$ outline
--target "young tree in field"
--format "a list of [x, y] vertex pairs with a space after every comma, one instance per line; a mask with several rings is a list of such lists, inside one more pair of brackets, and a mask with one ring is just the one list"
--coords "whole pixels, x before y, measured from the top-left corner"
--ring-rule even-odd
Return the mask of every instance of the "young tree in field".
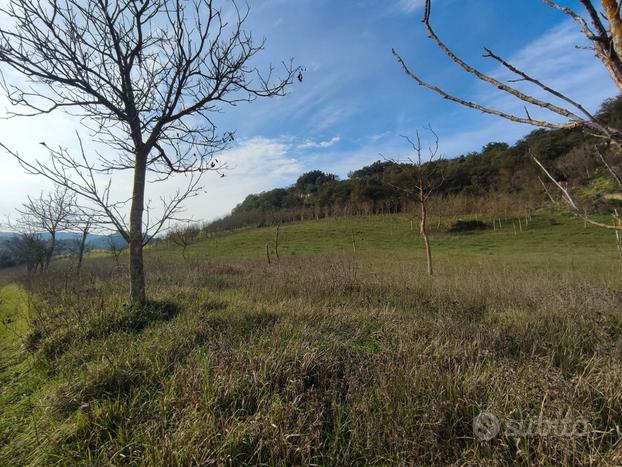
[[28, 197], [28, 201], [22, 205], [22, 209], [17, 209], [21, 216], [17, 221], [14, 227], [19, 233], [32, 233], [41, 236], [45, 234], [47, 235], [45, 251], [45, 257], [43, 265], [43, 269], [47, 269], [49, 265], [57, 245], [57, 235], [59, 231], [67, 230], [70, 226], [75, 205], [75, 195], [65, 187], [57, 186], [54, 191], [46, 194], [42, 194], [37, 198]]
[[198, 226], [191, 225], [189, 226], [179, 226], [170, 232], [168, 239], [174, 244], [182, 248], [182, 257], [186, 260], [186, 252], [187, 248], [198, 241], [200, 230]]
[[[235, 1], [225, 3], [231, 8], [223, 12], [216, 0], [9, 0], [0, 9], [0, 64], [27, 79], [29, 84], [17, 81], [5, 85], [8, 97], [17, 108], [13, 115], [36, 115], [63, 110], [79, 118], [91, 129], [94, 139], [107, 147], [105, 155], [88, 158], [80, 140], [80, 153], [77, 157], [64, 148], [54, 149], [43, 141], [50, 154], [50, 162], [30, 162], [15, 151], [5, 147], [29, 173], [42, 175], [82, 196], [101, 212], [129, 244], [130, 296], [132, 304], [142, 304], [146, 301], [143, 247], [161, 231], [169, 220], [175, 219], [186, 199], [199, 193], [201, 173], [223, 168], [214, 155], [228, 146], [234, 137], [232, 132], [219, 133], [212, 116], [224, 106], [283, 94], [299, 70], [285, 63], [282, 77], [275, 79], [272, 66], [263, 75], [251, 62], [265, 46], [243, 30], [249, 11], [239, 9]], [[185, 175], [186, 187], [165, 198], [158, 219], [149, 218], [149, 203], [144, 191], [147, 182], [165, 180], [176, 174]], [[112, 177], [120, 171], [132, 171], [132, 192], [129, 201], [129, 223], [121, 212], [126, 204], [113, 198], [110, 181], [101, 183], [102, 176]]]
[[74, 211], [71, 222], [72, 228], [77, 229], [80, 233], [80, 237], [78, 245], [78, 258], [76, 266], [76, 270], [80, 272], [86, 248], [87, 238], [95, 224], [97, 223], [97, 217], [94, 213], [87, 209], [77, 207]]
[[108, 250], [113, 256], [115, 263], [116, 267], [118, 268], [120, 264], [119, 263], [120, 256], [123, 251], [124, 247], [119, 243], [119, 239], [112, 235], [107, 236], [107, 246]]
[[[622, 155], [622, 133], [609, 125], [597, 114], [591, 112], [583, 105], [518, 68], [486, 47], [484, 56], [494, 61], [515, 75], [516, 79], [507, 83], [499, 80], [466, 63], [436, 34], [431, 24], [432, 0], [426, 0], [423, 22], [430, 37], [447, 56], [466, 72], [521, 101], [525, 106], [525, 115], [512, 113], [486, 106], [451, 94], [424, 80], [410, 68], [394, 48], [393, 53], [403, 70], [418, 84], [435, 92], [444, 98], [469, 108], [512, 121], [548, 129], [581, 128], [604, 143], [593, 151], [592, 157], [610, 174], [612, 179], [622, 189], [622, 177], [618, 172]], [[565, 14], [575, 21], [591, 44], [591, 47], [580, 47], [591, 49], [602, 64], [617, 87], [622, 93], [622, 27], [621, 2], [616, 0], [601, 0], [601, 6], [590, 0], [581, 0], [586, 15], [580, 14], [551, 0], [543, 0], [548, 6]], [[539, 160], [539, 155], [531, 153], [533, 159], [556, 188], [565, 206], [586, 222], [607, 229], [622, 230], [621, 218], [616, 212], [612, 212], [614, 222], [610, 224], [598, 221], [588, 214], [570, 190], [557, 181]], [[524, 92], [513, 84], [518, 81], [528, 83], [536, 87], [546, 98]], [[553, 118], [533, 119], [527, 106], [549, 112]], [[610, 163], [612, 156], [616, 158], [618, 164]]]
[[430, 127], [428, 130], [433, 136], [432, 144], [425, 148], [422, 142], [421, 136], [418, 130], [414, 140], [404, 135], [404, 139], [411, 145], [414, 154], [405, 161], [393, 161], [402, 163], [398, 179], [387, 183], [393, 187], [404, 193], [418, 205], [419, 231], [424, 242], [428, 275], [433, 275], [432, 251], [429, 239], [428, 218], [428, 207], [429, 199], [444, 181], [439, 169], [438, 162], [440, 158], [438, 136]]

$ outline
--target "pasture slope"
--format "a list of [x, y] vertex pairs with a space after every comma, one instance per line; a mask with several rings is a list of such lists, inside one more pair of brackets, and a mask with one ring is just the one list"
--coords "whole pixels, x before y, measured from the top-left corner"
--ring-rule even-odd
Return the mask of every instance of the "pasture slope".
[[[433, 222], [432, 243], [437, 275], [426, 277], [421, 242], [409, 219], [400, 215], [328, 219], [284, 225], [280, 230], [278, 260], [274, 248], [275, 228], [251, 229], [212, 236], [192, 245], [183, 259], [179, 248], [160, 243], [147, 249], [149, 305], [140, 310], [128, 306], [126, 273], [110, 257], [92, 256], [78, 278], [66, 260], [56, 262], [52, 272], [26, 280], [18, 270], [3, 274], [0, 301], [2, 352], [0, 356], [0, 465], [280, 465], [303, 464], [326, 465], [509, 465], [621, 464], [622, 388], [622, 263], [615, 246], [614, 234], [542, 210], [529, 219], [502, 220], [502, 229], [448, 234], [449, 221]], [[474, 420], [482, 412], [492, 413], [492, 428], [474, 432]], [[267, 263], [266, 242], [272, 261]]]

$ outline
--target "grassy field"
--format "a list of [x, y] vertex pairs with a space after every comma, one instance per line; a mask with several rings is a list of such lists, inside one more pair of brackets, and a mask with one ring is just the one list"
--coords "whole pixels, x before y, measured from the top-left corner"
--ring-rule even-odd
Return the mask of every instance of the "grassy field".
[[[541, 211], [516, 235], [510, 219], [497, 231], [449, 234], [443, 224], [432, 235], [437, 275], [426, 277], [420, 241], [408, 218], [397, 216], [322, 220], [282, 226], [278, 261], [271, 245], [272, 264], [266, 263], [265, 244], [274, 239], [275, 229], [252, 229], [210, 237], [190, 247], [185, 261], [179, 248], [160, 244], [148, 248], [150, 305], [141, 310], [126, 306], [126, 272], [107, 257], [91, 258], [79, 279], [60, 261], [51, 273], [26, 280], [14, 271], [0, 295], [2, 321], [0, 465], [208, 465], [212, 464], [315, 465], [508, 465], [610, 465], [621, 464], [622, 386], [622, 264], [611, 233]], [[483, 411], [494, 415], [493, 423], [477, 417]]]
[[[528, 223], [522, 218], [522, 233], [517, 220], [502, 220], [501, 229], [459, 234], [447, 234], [448, 226], [457, 219], [445, 219], [440, 224], [433, 218], [430, 226], [434, 236], [433, 250], [438, 263], [449, 268], [463, 264], [501, 263], [517, 267], [556, 269], [563, 271], [580, 270], [584, 273], [599, 273], [619, 264], [614, 233], [591, 226], [585, 227], [581, 221], [545, 212], [533, 216]], [[355, 258], [365, 263], [403, 264], [407, 266], [424, 260], [423, 244], [418, 234], [418, 223], [403, 215], [337, 218], [281, 226], [279, 238], [279, 253], [284, 259], [326, 253], [344, 258]], [[270, 241], [270, 256], [274, 257], [275, 228], [244, 230], [229, 234], [219, 234], [189, 247], [187, 253], [188, 258], [223, 260], [255, 260], [266, 259], [265, 244]], [[160, 260], [182, 261], [181, 248], [173, 245], [159, 245], [152, 248], [151, 256]], [[472, 215], [461, 219], [473, 219]], [[353, 238], [356, 248], [356, 254], [353, 245]]]

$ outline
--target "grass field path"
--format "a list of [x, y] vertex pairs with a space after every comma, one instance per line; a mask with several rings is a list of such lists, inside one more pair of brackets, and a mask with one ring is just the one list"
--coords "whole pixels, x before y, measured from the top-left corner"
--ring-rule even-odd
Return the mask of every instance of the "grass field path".
[[29, 330], [28, 313], [28, 298], [26, 292], [16, 284], [12, 284], [0, 288], [0, 409], [2, 415], [0, 419], [0, 465], [14, 465], [17, 460], [14, 456], [10, 459], [4, 457], [5, 447], [9, 444], [19, 446], [17, 450], [26, 456], [31, 454], [37, 441], [36, 433], [30, 432], [32, 418], [37, 411], [38, 392], [46, 381], [43, 374], [35, 368], [32, 357], [24, 346], [25, 338]]

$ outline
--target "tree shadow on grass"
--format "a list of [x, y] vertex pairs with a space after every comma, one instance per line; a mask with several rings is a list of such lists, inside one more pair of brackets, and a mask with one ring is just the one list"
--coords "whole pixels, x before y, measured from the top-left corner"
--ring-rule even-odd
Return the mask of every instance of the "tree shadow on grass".
[[71, 347], [84, 341], [102, 338], [119, 332], [136, 334], [140, 333], [149, 326], [156, 323], [169, 321], [179, 314], [181, 308], [176, 304], [169, 302], [150, 302], [141, 307], [133, 306], [127, 306], [117, 310], [112, 310], [108, 313], [87, 317], [83, 320], [76, 321], [67, 326], [57, 328], [51, 333], [47, 335], [42, 334], [35, 330], [27, 340], [27, 346], [34, 351], [40, 350], [43, 356], [48, 359], [53, 360], [59, 357]]

